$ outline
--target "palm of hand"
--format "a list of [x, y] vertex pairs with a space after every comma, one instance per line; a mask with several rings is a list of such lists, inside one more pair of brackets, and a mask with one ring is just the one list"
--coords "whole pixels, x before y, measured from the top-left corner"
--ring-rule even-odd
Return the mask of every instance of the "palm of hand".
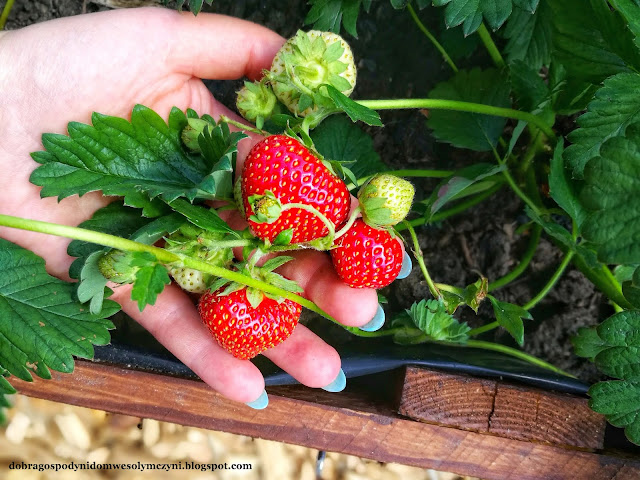
[[[5, 119], [0, 126], [0, 210], [5, 214], [76, 226], [109, 201], [98, 192], [65, 199], [59, 203], [54, 198], [40, 199], [39, 188], [29, 183], [29, 175], [37, 165], [27, 155], [41, 149], [40, 136], [42, 132], [65, 133], [68, 121], [89, 122], [92, 111], [128, 118], [134, 104], [141, 103], [153, 109], [166, 119], [171, 106], [215, 115], [231, 114], [215, 101], [199, 78], [225, 79], [258, 76], [261, 69], [267, 67], [283, 40], [279, 36], [261, 27], [234, 19], [202, 14], [196, 17], [160, 9], [141, 9], [80, 16], [41, 24], [0, 36], [0, 64], [13, 65], [11, 78], [0, 76], [0, 90], [10, 92]], [[203, 326], [190, 299], [172, 285], [159, 298], [155, 306], [148, 306], [142, 314], [130, 299], [126, 287], [117, 289], [113, 298], [122, 304], [124, 309], [205, 381], [226, 396], [239, 401], [251, 401], [258, 397], [264, 385], [260, 373], [251, 363], [237, 360], [220, 349]], [[323, 308], [349, 325], [362, 325], [372, 318], [377, 306], [375, 291], [352, 291], [340, 282], [332, 272], [326, 256], [304, 251], [293, 265], [287, 265], [282, 273], [299, 281], [307, 296], [324, 302]], [[303, 383], [316, 387], [327, 385], [336, 377], [340, 363], [336, 352], [301, 325], [288, 341], [270, 350], [266, 355]], [[67, 239], [1, 228], [0, 235], [33, 251], [46, 259], [49, 272], [64, 278], [72, 260], [66, 253]], [[244, 157], [253, 142], [241, 143], [240, 158]]]

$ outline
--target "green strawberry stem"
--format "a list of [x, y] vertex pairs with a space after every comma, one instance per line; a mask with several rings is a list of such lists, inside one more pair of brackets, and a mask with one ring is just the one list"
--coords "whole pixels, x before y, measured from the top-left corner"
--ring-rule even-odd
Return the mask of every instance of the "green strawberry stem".
[[[522, 306], [523, 309], [528, 311], [535, 307], [554, 287], [564, 272], [574, 256], [574, 252], [570, 250], [566, 254], [563, 260], [547, 283], [543, 287], [529, 302]], [[499, 323], [496, 321], [486, 325], [473, 329], [468, 332], [468, 336], [476, 336], [496, 328], [499, 327]]]
[[297, 208], [308, 212], [316, 216], [320, 220], [322, 221], [329, 231], [329, 236], [334, 239], [335, 235], [335, 226], [328, 218], [315, 208], [309, 205], [300, 203], [289, 203], [282, 206], [282, 212], [290, 209]]
[[535, 255], [540, 239], [542, 231], [542, 227], [536, 223], [532, 228], [532, 231], [527, 248], [520, 262], [512, 271], [505, 275], [490, 283], [487, 291], [490, 292], [500, 288], [510, 283], [522, 274], [526, 269]]
[[449, 209], [438, 212], [429, 219], [423, 216], [423, 217], [411, 220], [398, 225], [394, 228], [398, 231], [402, 231], [409, 228], [405, 225], [409, 225], [413, 227], [420, 226], [430, 223], [440, 222], [450, 217], [461, 213], [485, 200], [502, 188], [503, 184], [502, 182], [494, 184], [490, 189], [484, 191], [479, 194], [464, 201]]
[[0, 15], [0, 29], [1, 31], [4, 27], [9, 16], [11, 10], [14, 3], [14, 0], [7, 0], [7, 2], [4, 7], [1, 14]]
[[491, 57], [495, 65], [500, 69], [506, 66], [505, 62], [491, 36], [484, 23], [482, 23], [478, 29], [477, 32], [487, 51]]
[[414, 9], [409, 2], [407, 5], [407, 10], [417, 26], [427, 38], [433, 45], [442, 55], [447, 64], [448, 64], [455, 73], [458, 73], [458, 69], [457, 67], [447, 52], [444, 48], [431, 33], [423, 23], [422, 23]]
[[335, 319], [321, 309], [314, 303], [296, 294], [234, 271], [211, 265], [206, 262], [187, 256], [174, 254], [164, 249], [126, 239], [121, 237], [85, 229], [35, 220], [0, 214], [0, 226], [25, 230], [89, 242], [121, 250], [135, 252], [148, 252], [152, 254], [161, 262], [165, 264], [180, 262], [185, 266], [260, 290], [278, 296], [291, 300], [322, 316], [335, 323], [339, 324]]
[[[422, 335], [418, 335], [412, 344], [431, 343], [442, 345], [449, 347], [468, 348], [477, 348], [486, 350], [495, 351], [523, 360], [529, 363], [554, 372], [567, 377], [576, 378], [576, 377], [538, 358], [516, 349], [500, 344], [490, 342], [475, 340], [469, 340], [465, 343], [456, 343], [452, 342], [431, 340], [426, 334], [422, 333]], [[344, 327], [349, 331], [355, 335], [362, 337], [373, 338], [388, 336], [392, 336], [402, 331], [410, 330], [415, 333], [422, 332], [416, 328], [401, 327], [393, 328], [371, 332], [366, 332], [354, 327]]]
[[351, 215], [348, 221], [344, 226], [344, 227], [337, 232], [336, 232], [334, 236], [334, 240], [336, 240], [346, 233], [353, 225], [357, 219], [362, 209], [358, 206], [351, 214]]
[[379, 100], [358, 100], [357, 103], [368, 108], [375, 110], [404, 109], [442, 109], [489, 115], [526, 121], [536, 126], [555, 143], [556, 135], [552, 129], [542, 118], [531, 113], [517, 110], [475, 103], [451, 100], [437, 99], [381, 99]]
[[236, 121], [224, 115], [220, 115], [219, 122], [227, 123], [235, 126], [246, 132], [256, 133], [262, 136], [267, 136], [271, 134], [266, 131], [238, 121]]
[[403, 221], [403, 223], [408, 230], [412, 239], [413, 245], [413, 252], [416, 259], [418, 263], [429, 288], [432, 295], [436, 298], [440, 298], [440, 293], [438, 289], [435, 285], [428, 272], [415, 230], [408, 221]]

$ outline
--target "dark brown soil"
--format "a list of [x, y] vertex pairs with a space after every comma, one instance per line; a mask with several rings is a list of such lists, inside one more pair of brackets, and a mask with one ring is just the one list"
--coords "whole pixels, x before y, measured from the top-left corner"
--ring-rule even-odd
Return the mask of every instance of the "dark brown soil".
[[[462, 286], [476, 281], [479, 272], [490, 279], [497, 279], [516, 266], [527, 243], [527, 234], [515, 234], [517, 227], [527, 220], [520, 202], [511, 191], [504, 189], [488, 201], [442, 223], [419, 229], [419, 239], [431, 274], [435, 281]], [[359, 65], [358, 84], [354, 98], [424, 97], [436, 83], [451, 76], [447, 66], [414, 25], [406, 12], [393, 10], [388, 2], [374, 2], [370, 14], [363, 13], [358, 24], [359, 39], [351, 41]], [[580, 326], [596, 324], [609, 310], [600, 293], [576, 270], [569, 269], [552, 292], [532, 311], [535, 320], [527, 324], [525, 350], [591, 382], [598, 377], [592, 365], [574, 356], [569, 339]], [[434, 141], [425, 125], [425, 118], [420, 112], [383, 112], [384, 129], [366, 129], [373, 137], [375, 146], [382, 159], [392, 168], [450, 168], [468, 165], [485, 158], [473, 152], [451, 149]], [[205, 10], [242, 17], [270, 27], [286, 37], [303, 27], [303, 20], [308, 8], [305, 2], [289, 2], [258, 0], [214, 0], [214, 6]], [[494, 293], [499, 299], [521, 304], [533, 297], [552, 274], [559, 262], [560, 252], [544, 237], [527, 273], [508, 286]], [[82, 0], [17, 0], [7, 26], [11, 29], [61, 16], [81, 14]], [[389, 299], [388, 317], [429, 295], [418, 268], [412, 275], [383, 292]], [[239, 82], [207, 82], [217, 97], [232, 108]], [[494, 320], [489, 304], [483, 304], [478, 318], [468, 309], [460, 310], [460, 318], [475, 326]], [[479, 50], [469, 58], [457, 60], [460, 65], [490, 64]], [[417, 182], [419, 199], [428, 196], [435, 182]], [[509, 344], [510, 339], [501, 331], [486, 336]], [[435, 15], [428, 20], [437, 33], [442, 21]], [[106, 8], [89, 3], [87, 12]], [[443, 9], [431, 9], [434, 14]]]

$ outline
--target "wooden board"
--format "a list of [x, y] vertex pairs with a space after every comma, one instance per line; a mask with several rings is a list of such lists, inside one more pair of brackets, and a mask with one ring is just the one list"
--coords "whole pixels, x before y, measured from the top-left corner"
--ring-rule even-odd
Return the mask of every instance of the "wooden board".
[[522, 440], [543, 442], [555, 445], [594, 450], [603, 448], [606, 419], [590, 409], [585, 398], [514, 385], [498, 380], [484, 379], [462, 375], [447, 374], [418, 368], [407, 368], [399, 409], [400, 413], [417, 420], [440, 424]]
[[12, 379], [14, 386], [24, 394], [66, 403], [142, 417], [286, 442], [329, 451], [336, 451], [385, 462], [395, 462], [489, 479], [546, 480], [598, 480], [602, 479], [633, 480], [640, 478], [640, 460], [597, 454], [419, 422], [403, 418], [384, 405], [380, 406], [348, 390], [338, 394], [298, 387], [282, 387], [270, 389], [270, 405], [266, 410], [256, 411], [218, 395], [201, 382], [169, 377], [78, 360], [73, 375], [52, 372], [53, 379], [49, 381], [38, 379], [31, 383]]

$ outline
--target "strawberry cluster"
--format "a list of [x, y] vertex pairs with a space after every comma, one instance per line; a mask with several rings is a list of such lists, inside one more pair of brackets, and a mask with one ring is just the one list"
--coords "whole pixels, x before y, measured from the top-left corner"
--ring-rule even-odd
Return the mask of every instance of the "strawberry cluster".
[[[246, 158], [233, 192], [237, 210], [249, 225], [246, 234], [237, 233], [236, 238], [243, 237], [243, 261], [235, 262], [232, 249], [239, 241], [228, 239], [225, 233], [210, 232], [188, 223], [165, 238], [165, 248], [180, 257], [193, 259], [219, 269], [234, 269], [244, 276], [294, 293], [302, 291], [296, 283], [281, 276], [274, 271], [292, 258], [266, 254], [308, 248], [329, 252], [336, 272], [342, 281], [353, 288], [380, 288], [388, 285], [399, 275], [403, 260], [402, 240], [391, 228], [408, 215], [413, 197], [413, 188], [410, 183], [391, 175], [377, 175], [367, 181], [360, 190], [357, 208], [352, 209], [355, 202], [346, 184], [335, 172], [334, 165], [316, 152], [305, 129], [311, 128], [337, 108], [328, 101], [327, 89], [332, 87], [348, 97], [355, 87], [356, 73], [351, 49], [342, 38], [332, 33], [313, 31], [300, 33], [285, 43], [274, 59], [272, 67], [260, 81], [246, 84], [238, 94], [237, 106], [240, 113], [260, 129], [265, 121], [283, 109], [308, 121], [301, 131], [303, 141], [289, 128], [286, 134], [270, 135], [255, 145]], [[199, 312], [204, 323], [221, 346], [237, 358], [249, 359], [285, 340], [293, 331], [299, 320], [301, 307], [298, 303], [244, 284], [228, 281], [189, 267], [179, 261], [166, 267], [176, 283], [188, 292], [200, 295]], [[106, 278], [119, 283], [129, 283], [136, 273], [121, 267], [131, 264], [122, 257], [123, 252], [113, 251], [101, 258], [100, 268]], [[201, 153], [201, 137], [209, 127], [208, 120], [190, 118], [181, 136], [185, 148], [195, 154]], [[257, 281], [244, 283], [259, 285]]]

